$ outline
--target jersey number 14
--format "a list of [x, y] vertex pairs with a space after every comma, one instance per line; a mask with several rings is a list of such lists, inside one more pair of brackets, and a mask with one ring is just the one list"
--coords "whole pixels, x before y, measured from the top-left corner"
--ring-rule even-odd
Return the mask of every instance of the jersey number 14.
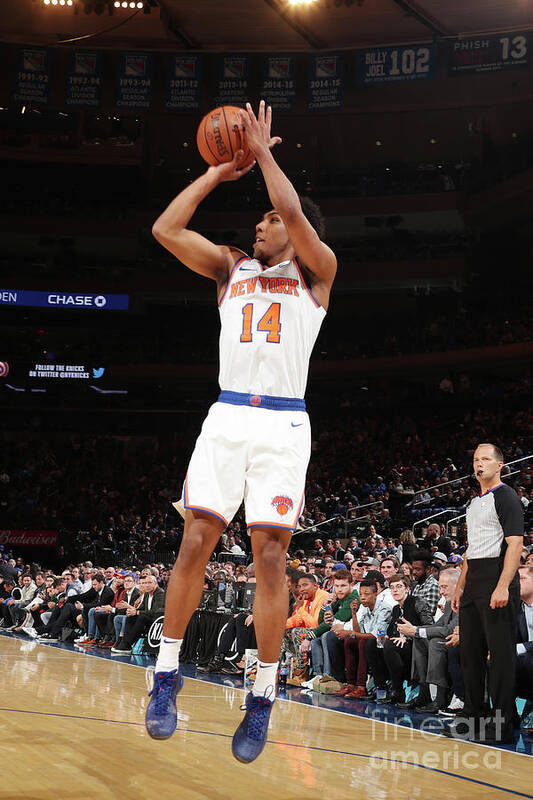
[[[280, 317], [281, 303], [272, 303], [257, 324], [257, 331], [263, 332], [267, 332], [266, 342], [271, 343], [280, 343], [280, 336], [281, 326]], [[253, 303], [248, 303], [242, 308], [243, 322], [243, 326], [240, 341], [244, 343], [253, 341], [252, 327], [253, 319]]]

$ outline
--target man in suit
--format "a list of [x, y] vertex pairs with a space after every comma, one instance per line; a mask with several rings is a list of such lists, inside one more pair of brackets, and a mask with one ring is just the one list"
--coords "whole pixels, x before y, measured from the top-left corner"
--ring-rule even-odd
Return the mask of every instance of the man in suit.
[[518, 616], [516, 679], [516, 695], [533, 701], [533, 567], [529, 566], [519, 568], [520, 586], [520, 608]]
[[82, 595], [67, 598], [65, 593], [58, 604], [39, 638], [49, 642], [54, 641], [59, 641], [63, 627], [68, 621], [75, 625], [83, 626], [87, 631], [89, 609], [98, 606], [111, 602], [113, 598], [113, 591], [105, 583], [105, 576], [101, 573], [96, 573], [93, 578], [91, 590]]
[[97, 646], [104, 648], [112, 648], [119, 637], [115, 635], [117, 628], [123, 630], [124, 625], [118, 626], [114, 623], [117, 618], [123, 617], [122, 623], [126, 622], [126, 612], [128, 608], [134, 608], [134, 604], [140, 595], [139, 589], [136, 584], [136, 579], [133, 574], [127, 573], [123, 578], [123, 582], [116, 590], [112, 603], [102, 607], [100, 611], [95, 611], [95, 620], [99, 635], [100, 640]]
[[[455, 568], [448, 568], [441, 571], [439, 578], [439, 590], [446, 601], [443, 613], [437, 624], [424, 627], [417, 627], [408, 622], [398, 623], [397, 627], [400, 634], [413, 638], [412, 678], [418, 680], [420, 687], [419, 695], [415, 700], [402, 705], [410, 708], [414, 708], [423, 713], [436, 713], [447, 706], [448, 696], [448, 649], [446, 645], [446, 638], [452, 635], [458, 623], [458, 614], [452, 611], [451, 603], [460, 574]], [[437, 698], [432, 702], [429, 684], [437, 684]]]
[[140, 587], [142, 598], [137, 608], [126, 608], [126, 625], [122, 641], [110, 650], [111, 654], [124, 655], [131, 654], [133, 644], [147, 631], [154, 620], [159, 616], [164, 614], [165, 602], [165, 592], [158, 586], [157, 579], [152, 575], [146, 575], [141, 578]]

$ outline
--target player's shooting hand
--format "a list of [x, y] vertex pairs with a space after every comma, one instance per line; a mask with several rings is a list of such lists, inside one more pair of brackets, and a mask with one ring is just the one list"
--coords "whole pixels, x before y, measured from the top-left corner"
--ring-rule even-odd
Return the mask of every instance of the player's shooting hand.
[[235, 155], [232, 161], [223, 163], [216, 166], [212, 166], [208, 168], [208, 173], [214, 174], [219, 182], [225, 182], [237, 180], [250, 171], [255, 165], [255, 161], [244, 167], [239, 166], [242, 161], [244, 154], [244, 150], [238, 150]]
[[257, 117], [255, 115], [250, 103], [246, 103], [246, 110], [241, 111], [241, 118], [247, 144], [257, 158], [266, 153], [276, 145], [283, 141], [279, 136], [271, 136], [272, 111], [271, 106], [266, 107], [265, 101], [261, 99]]

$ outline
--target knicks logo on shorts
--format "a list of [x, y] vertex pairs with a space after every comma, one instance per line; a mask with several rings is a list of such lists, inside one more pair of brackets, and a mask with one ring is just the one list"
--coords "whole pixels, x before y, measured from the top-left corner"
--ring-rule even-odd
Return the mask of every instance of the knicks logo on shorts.
[[272, 506], [274, 506], [279, 514], [283, 516], [288, 513], [289, 509], [293, 510], [293, 502], [291, 498], [284, 496], [275, 496], [272, 501]]

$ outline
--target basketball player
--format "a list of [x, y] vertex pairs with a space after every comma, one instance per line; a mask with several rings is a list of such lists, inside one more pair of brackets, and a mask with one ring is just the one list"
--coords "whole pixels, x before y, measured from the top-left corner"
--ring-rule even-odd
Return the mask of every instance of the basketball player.
[[263, 174], [272, 206], [257, 224], [252, 258], [232, 247], [216, 245], [186, 227], [201, 201], [223, 181], [234, 181], [254, 167], [240, 168], [241, 150], [231, 162], [212, 167], [177, 196], [152, 227], [155, 238], [189, 268], [215, 281], [221, 322], [220, 343], [220, 394], [205, 420], [185, 477], [182, 499], [186, 512], [182, 545], [167, 590], [164, 628], [146, 720], [147, 731], [153, 738], [166, 739], [176, 730], [176, 696], [184, 683], [179, 668], [179, 652], [189, 619], [201, 599], [205, 566], [219, 538], [244, 499], [257, 582], [253, 613], [259, 656], [256, 682], [246, 698], [244, 718], [233, 737], [232, 752], [240, 762], [252, 762], [264, 748], [271, 709], [275, 698], [277, 665], [288, 608], [285, 555], [304, 502], [304, 486], [311, 445], [310, 428], [304, 400], [309, 358], [326, 311], [337, 266], [335, 255], [323, 242], [323, 220], [317, 207], [308, 198], [301, 199], [270, 151], [282, 139], [270, 136], [272, 111], [261, 101], [257, 118], [249, 104], [242, 112], [243, 133]]

